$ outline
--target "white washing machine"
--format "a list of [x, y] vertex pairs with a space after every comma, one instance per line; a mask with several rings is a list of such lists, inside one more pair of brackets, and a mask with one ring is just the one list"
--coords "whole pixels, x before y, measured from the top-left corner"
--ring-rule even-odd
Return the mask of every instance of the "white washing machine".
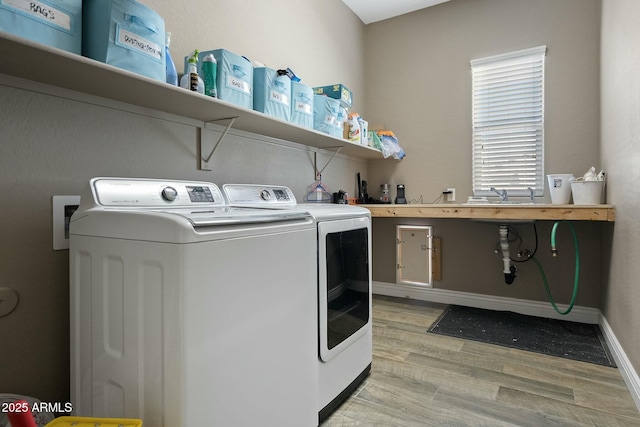
[[229, 204], [233, 206], [258, 206], [310, 213], [317, 222], [317, 277], [314, 281], [318, 289], [318, 410], [320, 422], [324, 419], [346, 399], [366, 377], [370, 371], [372, 359], [371, 292], [371, 227], [370, 212], [365, 208], [347, 205], [325, 204], [297, 204], [295, 197], [289, 188], [281, 186], [265, 185], [225, 184], [222, 189]]
[[141, 418], [145, 425], [157, 427], [235, 426], [317, 426], [318, 393], [317, 346], [317, 290], [308, 283], [316, 278], [316, 226], [310, 215], [300, 212], [229, 208], [216, 184], [204, 182], [112, 178], [94, 178], [83, 193], [80, 206], [70, 223], [71, 399], [76, 416]]

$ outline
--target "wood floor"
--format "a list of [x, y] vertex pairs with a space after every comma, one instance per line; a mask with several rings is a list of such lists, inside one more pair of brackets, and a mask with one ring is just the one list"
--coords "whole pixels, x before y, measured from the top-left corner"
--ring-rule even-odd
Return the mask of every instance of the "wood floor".
[[617, 368], [613, 368], [427, 333], [426, 329], [437, 319], [446, 305], [378, 296], [373, 297], [373, 362], [371, 374], [359, 389], [323, 423], [322, 427], [345, 426], [519, 426], [640, 426], [640, 414]]

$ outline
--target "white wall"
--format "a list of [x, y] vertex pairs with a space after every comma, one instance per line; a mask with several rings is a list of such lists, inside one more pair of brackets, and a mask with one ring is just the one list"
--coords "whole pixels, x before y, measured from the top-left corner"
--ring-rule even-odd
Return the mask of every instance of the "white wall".
[[[52, 195], [79, 194], [90, 178], [96, 176], [152, 177], [212, 181], [220, 185], [229, 182], [282, 184], [292, 187], [297, 198], [303, 198], [306, 186], [314, 181], [313, 151], [301, 145], [283, 146], [255, 135], [233, 132], [216, 152], [209, 172], [196, 170], [196, 129], [191, 126], [86, 103], [83, 97], [67, 99], [40, 93], [44, 89], [28, 82], [17, 86], [0, 77], [0, 192], [3, 196], [0, 206], [0, 287], [9, 286], [18, 292], [20, 299], [17, 310], [0, 320], [0, 392], [24, 394], [53, 402], [66, 402], [69, 398], [69, 356], [68, 251], [52, 251], [51, 199]], [[363, 23], [339, 0], [317, 0], [295, 3], [281, 1], [209, 1], [171, 2], [160, 0], [143, 0], [146, 4], [165, 17], [167, 27], [173, 34], [173, 54], [179, 67], [181, 58], [194, 48], [209, 49], [223, 47], [275, 67], [291, 67], [310, 86], [344, 82], [357, 95], [363, 92]], [[334, 192], [341, 188], [355, 195], [355, 173], [367, 173], [367, 162], [338, 155], [324, 172], [323, 179]], [[319, 163], [324, 166], [330, 155], [324, 152], [319, 155]], [[218, 133], [205, 130], [205, 138], [214, 139]]]

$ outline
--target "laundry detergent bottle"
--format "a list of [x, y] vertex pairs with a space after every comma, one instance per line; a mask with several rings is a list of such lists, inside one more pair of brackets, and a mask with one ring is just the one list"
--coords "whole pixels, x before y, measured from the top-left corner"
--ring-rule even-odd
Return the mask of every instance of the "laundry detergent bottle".
[[180, 86], [186, 89], [203, 94], [204, 94], [204, 83], [202, 79], [198, 74], [197, 67], [198, 55], [199, 51], [196, 49], [194, 53], [188, 60], [188, 66], [186, 70], [180, 81]]

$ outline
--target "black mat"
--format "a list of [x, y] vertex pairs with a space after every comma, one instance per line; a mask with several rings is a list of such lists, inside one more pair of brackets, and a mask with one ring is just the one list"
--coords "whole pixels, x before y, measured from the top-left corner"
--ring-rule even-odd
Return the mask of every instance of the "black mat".
[[610, 354], [598, 325], [586, 324], [524, 315], [506, 311], [496, 311], [451, 305], [429, 329], [428, 332], [443, 335], [467, 339], [576, 360], [612, 367], [616, 366]]

